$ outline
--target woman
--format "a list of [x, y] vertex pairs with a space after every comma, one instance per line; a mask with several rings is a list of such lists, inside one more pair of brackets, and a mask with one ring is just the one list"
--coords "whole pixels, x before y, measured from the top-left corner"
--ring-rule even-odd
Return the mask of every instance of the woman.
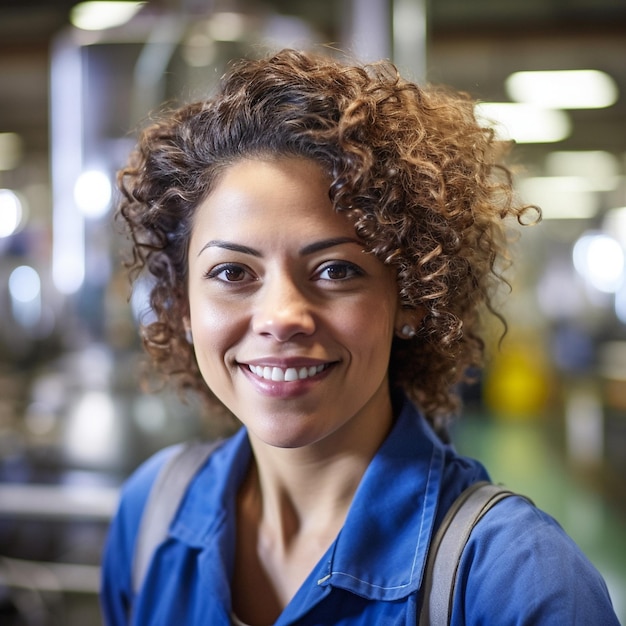
[[[155, 550], [143, 584], [135, 594], [131, 582], [133, 552], [142, 511], [158, 471], [172, 453], [166, 450], [148, 461], [129, 479], [110, 533], [103, 568], [103, 605], [107, 624], [280, 624], [416, 624], [422, 576], [429, 540], [453, 501], [468, 486], [488, 477], [477, 461], [460, 457], [447, 442], [446, 421], [459, 408], [454, 389], [484, 356], [478, 315], [491, 310], [491, 292], [500, 282], [507, 221], [523, 221], [528, 209], [514, 204], [508, 170], [499, 164], [501, 145], [474, 118], [472, 101], [459, 94], [419, 87], [399, 77], [392, 65], [348, 66], [328, 58], [287, 50], [268, 58], [235, 64], [213, 98], [178, 109], [144, 131], [130, 164], [120, 173], [121, 212], [134, 243], [133, 272], [148, 271], [156, 281], [150, 298], [157, 320], [143, 328], [144, 345], [160, 370], [234, 415], [244, 427], [215, 450], [193, 480], [163, 542]], [[603, 580], [555, 522], [520, 497], [500, 502], [478, 525], [463, 556], [452, 624], [617, 624]]]

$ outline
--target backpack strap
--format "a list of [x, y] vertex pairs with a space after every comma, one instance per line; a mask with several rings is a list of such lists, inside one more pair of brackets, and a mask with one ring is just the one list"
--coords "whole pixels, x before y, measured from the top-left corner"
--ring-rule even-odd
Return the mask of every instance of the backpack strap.
[[167, 537], [170, 526], [178, 510], [190, 483], [199, 470], [203, 467], [211, 453], [223, 442], [219, 439], [211, 442], [192, 442], [176, 446], [178, 448], [159, 472], [150, 492], [141, 520], [135, 546], [132, 567], [132, 592], [137, 593], [141, 587], [153, 554], [160, 543]]
[[503, 499], [517, 494], [503, 487], [484, 481], [472, 485], [463, 491], [454, 502], [445, 516], [431, 543], [427, 559], [422, 592], [422, 604], [418, 626], [442, 626], [450, 623], [457, 574], [462, 553], [472, 531], [475, 526], [488, 510]]

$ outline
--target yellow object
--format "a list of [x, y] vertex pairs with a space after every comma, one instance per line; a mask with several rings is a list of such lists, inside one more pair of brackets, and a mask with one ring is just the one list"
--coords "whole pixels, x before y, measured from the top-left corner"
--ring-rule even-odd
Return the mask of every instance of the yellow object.
[[486, 373], [484, 389], [484, 400], [487, 407], [497, 418], [534, 419], [541, 413], [548, 399], [550, 374], [545, 364], [545, 358], [539, 349], [528, 343], [516, 342], [503, 347], [501, 352], [494, 359]]

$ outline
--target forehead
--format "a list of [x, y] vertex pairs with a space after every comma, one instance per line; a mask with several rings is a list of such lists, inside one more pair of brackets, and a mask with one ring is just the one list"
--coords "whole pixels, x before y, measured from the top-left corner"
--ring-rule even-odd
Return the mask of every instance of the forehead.
[[313, 236], [319, 232], [333, 230], [340, 234], [354, 234], [354, 224], [345, 216], [336, 213], [329, 198], [330, 179], [322, 167], [312, 160], [298, 157], [242, 159], [224, 169], [215, 183], [211, 191], [197, 207], [192, 235], [204, 232], [226, 237], [244, 236], [252, 237], [259, 233], [279, 237], [287, 234], [295, 239], [307, 233]]

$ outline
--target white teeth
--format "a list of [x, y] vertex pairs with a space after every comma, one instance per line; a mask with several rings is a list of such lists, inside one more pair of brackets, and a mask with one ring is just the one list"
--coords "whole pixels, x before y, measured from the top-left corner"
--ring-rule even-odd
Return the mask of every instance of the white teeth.
[[248, 367], [251, 372], [264, 379], [279, 382], [289, 382], [299, 380], [303, 380], [322, 372], [327, 366], [322, 365], [307, 367], [302, 367], [298, 369], [291, 367], [284, 370], [278, 367], [261, 366], [249, 365]]
[[294, 368], [289, 368], [285, 371], [284, 375], [284, 379], [286, 382], [293, 381], [298, 379], [298, 371]]

